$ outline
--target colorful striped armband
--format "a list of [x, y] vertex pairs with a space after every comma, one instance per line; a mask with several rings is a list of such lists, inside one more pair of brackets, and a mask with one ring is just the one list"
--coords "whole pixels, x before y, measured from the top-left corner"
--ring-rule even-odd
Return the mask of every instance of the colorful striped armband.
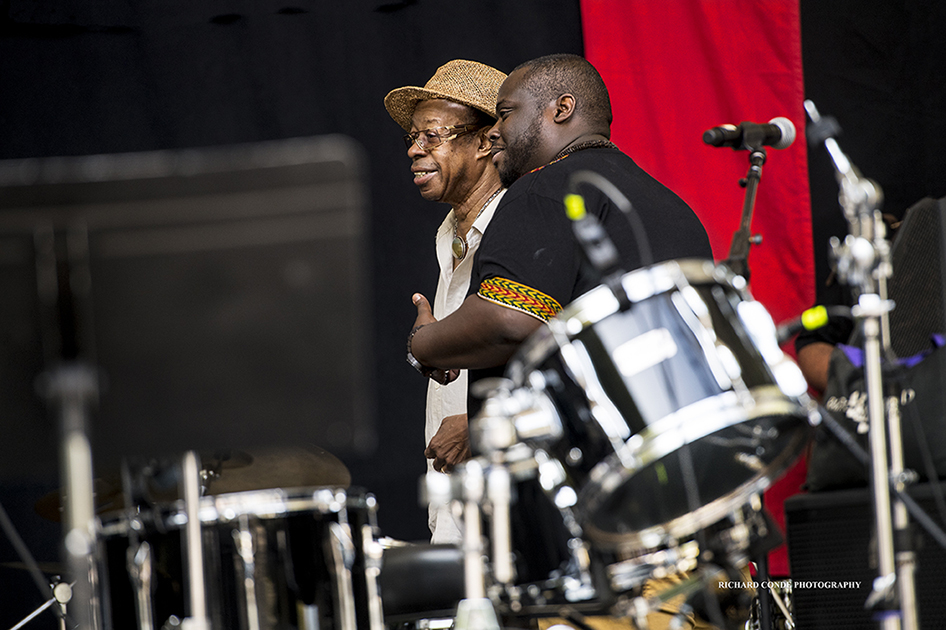
[[483, 281], [480, 285], [477, 294], [484, 299], [531, 315], [544, 322], [558, 314], [563, 309], [556, 300], [543, 293], [525, 285], [500, 277], [494, 277]]

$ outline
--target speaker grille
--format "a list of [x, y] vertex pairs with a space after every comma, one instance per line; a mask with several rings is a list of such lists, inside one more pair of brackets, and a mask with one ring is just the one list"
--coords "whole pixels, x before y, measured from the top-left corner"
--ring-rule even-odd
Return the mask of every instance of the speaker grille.
[[[868, 488], [794, 496], [785, 502], [786, 528], [793, 589], [795, 620], [799, 630], [828, 629], [832, 630], [876, 628], [878, 624], [863, 607], [876, 576], [872, 501]], [[914, 523], [917, 535], [915, 582], [921, 628], [943, 627], [946, 619], [946, 599], [942, 595], [946, 587], [946, 552]], [[939, 523], [929, 483], [912, 488], [909, 494]], [[832, 588], [825, 586], [825, 582], [860, 582], [859, 588]], [[946, 492], [946, 483], [941, 488]]]
[[901, 357], [908, 357], [930, 347], [930, 334], [946, 332], [946, 320], [943, 301], [943, 229], [941, 225], [946, 199], [936, 200], [925, 198], [910, 207], [905, 214], [904, 220], [896, 235], [892, 249], [893, 276], [888, 286], [888, 295], [897, 305], [890, 315], [891, 345], [895, 353]]

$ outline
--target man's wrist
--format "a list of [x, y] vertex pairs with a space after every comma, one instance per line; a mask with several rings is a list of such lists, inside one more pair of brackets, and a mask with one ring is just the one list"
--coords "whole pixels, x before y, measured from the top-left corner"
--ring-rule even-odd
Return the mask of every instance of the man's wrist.
[[413, 355], [412, 348], [412, 342], [415, 334], [427, 324], [421, 324], [414, 327], [410, 332], [407, 341], [407, 362], [418, 371], [422, 375], [429, 378], [431, 374], [435, 371], [435, 368], [425, 366]]

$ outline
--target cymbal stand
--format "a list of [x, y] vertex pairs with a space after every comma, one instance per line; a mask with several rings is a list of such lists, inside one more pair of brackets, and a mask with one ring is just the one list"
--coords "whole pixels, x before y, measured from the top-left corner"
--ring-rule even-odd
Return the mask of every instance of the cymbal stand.
[[[0, 526], [3, 530], [27, 569], [31, 577], [43, 596], [53, 596], [22, 620], [10, 630], [17, 630], [21, 628], [48, 608], [52, 609], [59, 619], [61, 627], [65, 629], [65, 605], [71, 597], [71, 587], [68, 583], [62, 582], [57, 579], [51, 584], [47, 584], [41, 571], [33, 556], [14, 526], [2, 504], [0, 504]], [[53, 608], [55, 603], [59, 603], [59, 607]]]
[[63, 581], [59, 581], [58, 576], [50, 586], [52, 597], [37, 608], [9, 630], [19, 630], [25, 626], [47, 609], [53, 609], [58, 619], [58, 626], [59, 630], [67, 630], [67, 618], [66, 614], [67, 604], [71, 601], [73, 593], [72, 584]]
[[[909, 547], [896, 550], [894, 543], [894, 524], [901, 545], [906, 545], [909, 525], [906, 507], [898, 497], [892, 512], [889, 482], [894, 481], [901, 489], [908, 479], [903, 469], [902, 444], [896, 396], [888, 403], [894, 413], [886, 414], [882, 374], [881, 352], [889, 350], [889, 312], [893, 305], [886, 298], [886, 283], [892, 272], [889, 245], [885, 239], [884, 226], [881, 216], [882, 192], [878, 184], [864, 177], [841, 150], [834, 137], [838, 130], [836, 122], [829, 118], [823, 120], [813, 102], [807, 99], [805, 106], [812, 124], [810, 129], [814, 140], [823, 141], [834, 167], [839, 189], [839, 202], [849, 226], [850, 233], [842, 243], [834, 236], [831, 241], [832, 253], [837, 262], [838, 275], [842, 282], [859, 290], [858, 303], [851, 311], [861, 321], [864, 335], [864, 365], [869, 423], [869, 436], [879, 576], [874, 580], [872, 593], [867, 600], [867, 608], [887, 601], [889, 613], [883, 616], [881, 626], [884, 630], [919, 629], [914, 582], [914, 554]], [[899, 595], [900, 614], [896, 615], [891, 602], [895, 601], [894, 592]], [[888, 441], [891, 457], [888, 469]]]
[[91, 332], [91, 286], [89, 268], [89, 242], [87, 227], [79, 221], [60, 232], [50, 225], [39, 226], [33, 231], [42, 347], [47, 371], [37, 379], [37, 387], [51, 413], [57, 417], [60, 431], [60, 473], [63, 489], [63, 530], [62, 549], [70, 577], [75, 581], [71, 616], [79, 630], [97, 630], [101, 627], [98, 576], [96, 559], [97, 533], [94, 510], [92, 450], [89, 435], [91, 410], [98, 400], [100, 385], [95, 362], [94, 343]]
[[200, 511], [201, 470], [198, 454], [194, 451], [187, 451], [183, 456], [181, 464], [182, 471], [181, 482], [186, 517], [186, 524], [184, 532], [185, 562], [188, 572], [188, 589], [189, 615], [181, 624], [183, 630], [210, 630], [210, 622], [207, 612], [206, 595], [203, 562]]

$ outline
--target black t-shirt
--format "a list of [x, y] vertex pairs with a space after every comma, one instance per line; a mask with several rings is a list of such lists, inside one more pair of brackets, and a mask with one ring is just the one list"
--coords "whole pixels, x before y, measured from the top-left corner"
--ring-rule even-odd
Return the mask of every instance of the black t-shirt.
[[[629, 271], [654, 263], [681, 258], [713, 258], [707, 234], [695, 213], [683, 200], [643, 170], [627, 155], [611, 147], [581, 150], [523, 176], [510, 187], [494, 214], [474, 259], [470, 293], [547, 320], [576, 298], [594, 288], [600, 281], [585, 262], [563, 202], [569, 186], [569, 179], [575, 171], [588, 170], [604, 177], [629, 199], [642, 224], [653, 255], [653, 261], [642, 260], [632, 226], [627, 216], [603, 193], [591, 186], [582, 185], [580, 189], [588, 213], [596, 215], [619, 252], [623, 270]], [[485, 370], [470, 370], [470, 383], [488, 376], [502, 375], [505, 365]], [[469, 408], [471, 418], [480, 403], [471, 395]]]

